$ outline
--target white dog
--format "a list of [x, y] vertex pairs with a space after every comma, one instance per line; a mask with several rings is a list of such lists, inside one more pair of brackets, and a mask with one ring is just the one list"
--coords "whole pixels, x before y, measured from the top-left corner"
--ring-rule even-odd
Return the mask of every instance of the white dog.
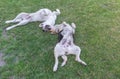
[[26, 23], [38, 21], [43, 22], [47, 20], [47, 18], [48, 20], [51, 15], [51, 14], [55, 13], [53, 14], [58, 15], [61, 13], [56, 12], [60, 10], [58, 9], [56, 9], [57, 11], [53, 11], [53, 12], [50, 10], [46, 8], [43, 9], [39, 9], [41, 10], [34, 12], [36, 13], [27, 13], [23, 12], [17, 15], [16, 18], [12, 19], [14, 20], [9, 20], [4, 23], [17, 23], [18, 21], [18, 24], [14, 25], [11, 26], [6, 28], [6, 30], [9, 30], [13, 28], [18, 26], [28, 24]]
[[57, 15], [61, 14], [60, 13], [60, 10], [58, 9], [55, 10], [57, 11], [54, 11], [49, 15], [47, 20], [40, 24], [39, 27], [42, 27], [43, 31], [48, 31], [46, 30], [51, 29], [49, 28], [55, 25], [56, 18], [57, 20]]
[[76, 26], [75, 25], [73, 22], [70, 26], [68, 23], [64, 22], [62, 24], [58, 25], [57, 24], [57, 28], [55, 27], [56, 28], [51, 28], [50, 30], [60, 34], [59, 37], [60, 35], [60, 40], [59, 41], [56, 45], [54, 49], [55, 65], [54, 63], [53, 71], [57, 71], [58, 65], [58, 61], [59, 63], [58, 58], [60, 56], [61, 56], [63, 60], [63, 63], [60, 65], [63, 66], [66, 64], [67, 60], [67, 56], [66, 55], [72, 54], [76, 56], [75, 60], [84, 65], [88, 65], [83, 61], [81, 60], [79, 56], [80, 56], [81, 50], [79, 46], [75, 45], [73, 41], [74, 41], [73, 34], [74, 36]]

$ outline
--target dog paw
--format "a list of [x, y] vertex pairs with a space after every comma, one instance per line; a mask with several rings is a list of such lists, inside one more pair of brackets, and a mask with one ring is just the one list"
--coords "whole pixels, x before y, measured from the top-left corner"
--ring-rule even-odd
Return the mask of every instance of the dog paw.
[[56, 72], [57, 70], [58, 69], [53, 69], [53, 72]]
[[61, 67], [65, 66], [66, 62], [63, 62], [61, 65]]
[[75, 60], [82, 64], [82, 65], [87, 66], [87, 64], [83, 61], [79, 59], [76, 58]]
[[53, 70], [53, 72], [56, 72], [57, 71], [57, 67], [54, 67]]
[[85, 62], [81, 63], [85, 66], [87, 66], [87, 64]]
[[56, 15], [60, 15], [61, 13], [59, 9], [56, 9]]
[[10, 21], [5, 21], [6, 24], [10, 23]]
[[5, 30], [7, 31], [11, 29], [11, 27], [7, 27]]
[[60, 10], [58, 9], [55, 10], [60, 13]]
[[87, 66], [87, 64], [86, 63], [82, 61], [81, 64], [85, 66]]

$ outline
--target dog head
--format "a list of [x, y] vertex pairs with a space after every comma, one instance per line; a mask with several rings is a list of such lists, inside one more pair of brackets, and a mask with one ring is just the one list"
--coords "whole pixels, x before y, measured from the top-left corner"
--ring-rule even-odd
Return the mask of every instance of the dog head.
[[58, 42], [60, 42], [63, 37], [67, 37], [72, 36], [74, 38], [75, 31], [76, 25], [73, 23], [71, 23], [71, 25], [65, 22], [64, 22], [60, 24], [55, 26], [52, 28], [51, 29], [52, 33], [57, 33], [58, 35]]
[[56, 34], [55, 30], [56, 28], [56, 27], [50, 24], [48, 24], [45, 22], [41, 23], [39, 26], [41, 29], [42, 27], [43, 32], [51, 32], [51, 34]]
[[67, 33], [69, 33], [74, 34], [75, 32], [76, 25], [73, 23], [71, 23], [71, 25], [65, 22], [61, 23], [61, 24], [50, 27], [50, 30], [48, 31], [55, 33], [62, 33], [60, 34], [65, 35]]
[[47, 32], [47, 31], [51, 30], [50, 25], [43, 23], [42, 23], [38, 26], [42, 28], [43, 32]]

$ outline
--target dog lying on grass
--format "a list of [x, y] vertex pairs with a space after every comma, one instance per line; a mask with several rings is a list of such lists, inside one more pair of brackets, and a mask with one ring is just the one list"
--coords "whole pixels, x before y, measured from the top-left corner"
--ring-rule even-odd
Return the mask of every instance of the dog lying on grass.
[[43, 27], [42, 28], [45, 33], [47, 31], [46, 28], [49, 29], [49, 27], [51, 27], [55, 25], [55, 22], [57, 18], [57, 15], [60, 15], [60, 10], [58, 9], [57, 8], [55, 12], [54, 10], [48, 17], [49, 18], [45, 20], [47, 21], [45, 21], [39, 25], [39, 27]]
[[59, 63], [58, 58], [59, 57], [61, 56], [63, 60], [62, 64], [60, 65], [63, 66], [66, 64], [67, 60], [67, 55], [72, 54], [76, 56], [75, 60], [84, 65], [88, 65], [83, 61], [81, 60], [79, 56], [80, 56], [81, 52], [81, 51], [80, 47], [74, 44], [74, 40], [73, 36], [75, 32], [76, 25], [73, 23], [70, 25], [67, 23], [65, 22], [61, 23], [62, 24], [56, 26], [49, 29], [47, 29], [51, 31], [59, 34], [59, 38], [60, 38], [54, 49], [55, 65], [54, 63], [53, 71], [57, 71], [58, 67], [58, 61]]
[[24, 25], [30, 22], [34, 22], [39, 21], [44, 23], [41, 23], [45, 25], [43, 26], [44, 25], [40, 26], [43, 27], [47, 25], [54, 25], [56, 20], [58, 14], [59, 15], [60, 14], [60, 10], [59, 9], [55, 9], [57, 10], [52, 12], [51, 10], [50, 10], [46, 8], [42, 9], [41, 9], [33, 13], [29, 13], [23, 12], [17, 15], [13, 20], [9, 20], [4, 23], [17, 23], [18, 21], [18, 24], [14, 25], [11, 26], [6, 28], [6, 30], [9, 30], [18, 26]]

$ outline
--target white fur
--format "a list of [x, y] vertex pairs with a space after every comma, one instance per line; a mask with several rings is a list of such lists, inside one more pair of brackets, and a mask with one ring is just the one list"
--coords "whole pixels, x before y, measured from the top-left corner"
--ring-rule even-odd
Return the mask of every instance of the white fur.
[[46, 25], [49, 25], [50, 27], [54, 26], [56, 19], [57, 19], [57, 15], [61, 14], [60, 13], [60, 10], [58, 9], [55, 10], [57, 11], [54, 11], [49, 15], [47, 20], [40, 24], [39, 27], [42, 27], [43, 30], [45, 30]]
[[[59, 64], [58, 57], [61, 56], [63, 60], [63, 63], [60, 65], [63, 66], [66, 64], [67, 60], [67, 56], [66, 55], [72, 54], [76, 56], [75, 60], [84, 65], [88, 65], [83, 61], [81, 60], [79, 56], [80, 56], [81, 51], [80, 47], [74, 44], [73, 39], [74, 41], [73, 36], [75, 28], [76, 27], [74, 23], [73, 23], [70, 25], [65, 22], [61, 24], [60, 23], [60, 27], [62, 27], [62, 32], [61, 33], [63, 36], [62, 40], [56, 44], [55, 48], [54, 49], [55, 65], [54, 63], [53, 71], [57, 71], [58, 67], [58, 62]], [[69, 43], [70, 41], [70, 45]]]
[[[53, 14], [55, 11], [52, 12], [52, 11], [46, 8], [43, 9], [41, 9], [37, 11], [34, 13], [27, 13], [23, 12], [17, 15], [16, 18], [12, 19], [14, 20], [9, 20], [4, 23], [17, 23], [18, 21], [18, 24], [14, 25], [11, 26], [6, 28], [6, 30], [10, 30], [11, 29], [18, 26], [28, 24], [26, 23], [38, 21], [43, 22], [47, 20], [48, 20], [52, 13]], [[56, 13], [55, 15], [60, 15]]]

